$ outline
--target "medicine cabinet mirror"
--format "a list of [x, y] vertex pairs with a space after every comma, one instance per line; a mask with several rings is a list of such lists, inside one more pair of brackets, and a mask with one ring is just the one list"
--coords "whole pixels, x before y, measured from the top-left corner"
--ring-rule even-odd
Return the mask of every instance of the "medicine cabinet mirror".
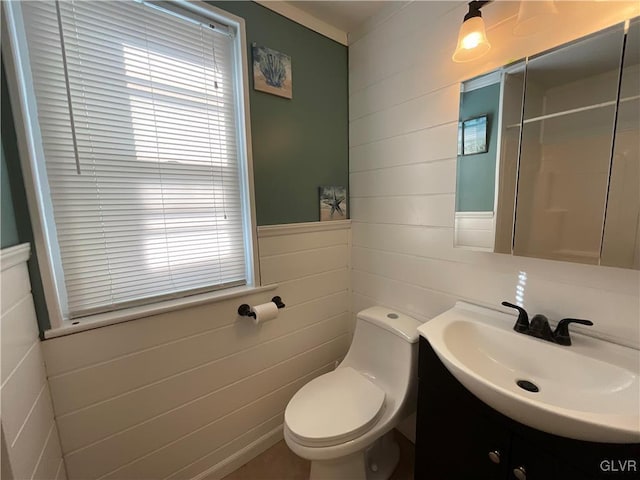
[[454, 243], [458, 247], [532, 257], [618, 267], [640, 269], [640, 17], [504, 67], [490, 73], [461, 83]]

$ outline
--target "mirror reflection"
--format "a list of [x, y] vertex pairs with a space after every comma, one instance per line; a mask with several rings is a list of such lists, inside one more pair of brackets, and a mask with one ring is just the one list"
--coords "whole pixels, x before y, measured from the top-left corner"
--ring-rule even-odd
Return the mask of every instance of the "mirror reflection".
[[[622, 24], [462, 83], [461, 88], [457, 170], [455, 246], [480, 250], [534, 257], [640, 269], [639, 217], [640, 212], [640, 22], [635, 18], [626, 31]], [[486, 119], [486, 136], [478, 129], [476, 119]], [[486, 137], [486, 149], [479, 149]]]
[[640, 269], [640, 57], [640, 19], [636, 19], [630, 25], [626, 40], [620, 89], [620, 100], [617, 115], [609, 194], [607, 204], [601, 259], [601, 265]]
[[621, 25], [612, 31], [594, 36], [529, 60], [527, 67], [515, 228], [514, 254], [519, 255], [597, 264], [599, 259], [616, 109], [616, 102], [624, 31]]
[[458, 151], [456, 177], [457, 186], [456, 191], [456, 244], [480, 249], [493, 250], [493, 230], [496, 195], [496, 161], [498, 153], [498, 145], [500, 117], [500, 101], [502, 89], [502, 72], [496, 72], [462, 84], [460, 106], [460, 119], [458, 129]]

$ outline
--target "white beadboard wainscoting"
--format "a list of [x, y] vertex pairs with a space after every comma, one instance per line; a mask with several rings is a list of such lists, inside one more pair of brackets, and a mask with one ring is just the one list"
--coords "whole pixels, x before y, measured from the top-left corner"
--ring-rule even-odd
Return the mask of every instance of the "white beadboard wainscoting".
[[[309, 380], [332, 369], [347, 351], [351, 336], [349, 301], [350, 221], [258, 227], [261, 284], [279, 284], [274, 290], [129, 321], [43, 341], [43, 346], [54, 408], [69, 479], [161, 479], [220, 478], [282, 438], [283, 411], [292, 395]], [[236, 310], [241, 303], [257, 304], [269, 301], [273, 295], [280, 295], [286, 305], [277, 319], [255, 326], [249, 318], [239, 318]]]
[[493, 212], [477, 211], [471, 212], [455, 212], [454, 231], [454, 245], [475, 250], [482, 251], [493, 252], [495, 240], [495, 217]]
[[511, 35], [518, 11], [518, 2], [494, 2], [482, 8], [492, 48], [481, 60], [458, 65], [451, 60], [460, 24], [468, 9], [467, 2], [399, 2], [350, 37], [349, 55], [350, 133], [350, 187], [353, 246], [352, 251], [352, 312], [377, 304], [387, 305], [425, 321], [453, 306], [460, 299], [496, 308], [503, 299], [513, 301], [517, 292], [522, 292], [526, 309], [548, 315], [553, 321], [568, 316], [592, 319], [596, 326], [584, 330], [626, 345], [640, 347], [640, 272], [464, 250], [453, 248], [459, 82], [486, 72], [523, 56], [544, 50], [640, 14], [638, 2], [557, 2], [562, 28], [520, 39]]
[[1, 372], [1, 402], [2, 479], [26, 480], [31, 479], [51, 480], [66, 479], [66, 474], [61, 452], [45, 370], [27, 265], [30, 252], [29, 243], [3, 249], [0, 254], [1, 272], [0, 282]]

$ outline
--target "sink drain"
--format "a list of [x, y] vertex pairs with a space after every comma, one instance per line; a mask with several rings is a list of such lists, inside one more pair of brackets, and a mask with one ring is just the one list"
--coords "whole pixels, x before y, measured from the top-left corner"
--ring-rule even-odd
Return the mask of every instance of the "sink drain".
[[519, 387], [530, 392], [535, 392], [533, 393], [539, 392], [539, 388], [533, 383], [529, 381], [525, 380], [519, 380], [516, 382]]

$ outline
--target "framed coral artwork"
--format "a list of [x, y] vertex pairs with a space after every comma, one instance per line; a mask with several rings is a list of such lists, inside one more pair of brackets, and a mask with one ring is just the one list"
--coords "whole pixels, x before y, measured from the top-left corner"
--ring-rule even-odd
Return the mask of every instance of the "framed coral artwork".
[[290, 99], [292, 98], [292, 82], [291, 57], [285, 54], [266, 47], [258, 46], [253, 44], [253, 68], [254, 86], [255, 90], [262, 91]]

